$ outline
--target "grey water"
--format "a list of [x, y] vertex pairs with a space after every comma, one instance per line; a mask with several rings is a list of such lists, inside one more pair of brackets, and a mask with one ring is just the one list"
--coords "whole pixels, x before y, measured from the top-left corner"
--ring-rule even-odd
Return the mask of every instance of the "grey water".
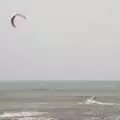
[[[34, 120], [32, 119], [39, 120], [55, 119], [60, 120], [90, 120], [94, 119], [95, 120], [119, 120], [120, 118], [120, 81], [93, 81], [63, 80], [49, 80], [43, 81], [31, 80], [21, 81], [15, 80], [17, 81], [0, 81], [0, 119], [21, 120], [19, 119], [29, 120], [27, 119]], [[85, 101], [89, 100], [92, 96], [96, 96], [95, 100], [90, 100], [93, 101], [88, 104]]]

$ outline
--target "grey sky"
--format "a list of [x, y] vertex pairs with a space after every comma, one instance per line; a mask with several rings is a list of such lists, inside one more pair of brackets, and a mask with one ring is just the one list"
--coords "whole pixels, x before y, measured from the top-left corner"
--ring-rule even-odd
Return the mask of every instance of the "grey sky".
[[[0, 80], [11, 79], [20, 80], [32, 79], [43, 80], [58, 80], [62, 79], [75, 80], [73, 79], [80, 80], [120, 80], [120, 33], [119, 35], [120, 29], [120, 0], [9, 0], [11, 1], [5, 0], [1, 2], [0, 7], [1, 20], [0, 25], [0, 56]], [[16, 23], [18, 27], [15, 30], [11, 27], [9, 19], [15, 12], [19, 12], [27, 16], [28, 18], [27, 20], [23, 20], [17, 17]]]

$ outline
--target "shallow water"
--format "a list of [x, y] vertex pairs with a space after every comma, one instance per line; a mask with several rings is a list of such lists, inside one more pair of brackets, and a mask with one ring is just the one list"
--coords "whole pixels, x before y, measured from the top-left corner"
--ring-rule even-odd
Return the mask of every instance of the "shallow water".
[[[93, 81], [92, 83], [88, 82], [62, 81], [57, 83], [53, 81], [52, 82], [48, 81], [36, 82], [33, 81], [17, 82], [12, 81], [11, 83], [9, 82], [2, 82], [0, 85], [1, 86], [0, 91], [0, 119], [21, 120], [45, 120], [49, 119], [62, 120], [119, 120], [120, 118], [120, 90], [118, 86], [116, 88], [116, 84], [119, 86], [120, 82], [116, 81], [117, 82], [99, 82], [99, 84]], [[95, 98], [91, 99], [92, 96], [95, 96]]]

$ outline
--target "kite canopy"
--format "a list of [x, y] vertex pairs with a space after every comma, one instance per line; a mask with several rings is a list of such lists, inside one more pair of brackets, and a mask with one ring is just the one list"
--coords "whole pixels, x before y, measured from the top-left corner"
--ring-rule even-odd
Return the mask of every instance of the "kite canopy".
[[11, 17], [11, 25], [15, 28], [16, 27], [15, 20], [17, 16], [19, 17], [23, 17], [21, 18], [26, 19], [26, 16], [23, 15], [19, 13], [16, 13], [15, 15]]

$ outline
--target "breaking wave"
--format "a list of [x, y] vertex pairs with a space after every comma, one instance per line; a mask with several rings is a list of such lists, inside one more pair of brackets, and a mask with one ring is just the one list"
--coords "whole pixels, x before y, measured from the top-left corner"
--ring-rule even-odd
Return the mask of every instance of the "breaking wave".
[[4, 112], [4, 113], [0, 115], [0, 118], [6, 119], [6, 118], [10, 120], [58, 120], [54, 117], [50, 117], [47, 112]]
[[78, 102], [78, 104], [92, 104], [105, 105], [109, 106], [120, 105], [120, 104], [114, 103], [110, 103], [97, 101], [94, 99], [97, 97], [93, 96], [88, 99], [82, 102]]

